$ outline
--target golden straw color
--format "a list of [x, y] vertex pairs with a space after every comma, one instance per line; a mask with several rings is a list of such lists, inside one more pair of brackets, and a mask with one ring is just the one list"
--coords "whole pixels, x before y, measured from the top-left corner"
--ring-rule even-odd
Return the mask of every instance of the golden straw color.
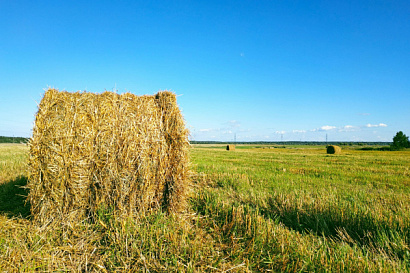
[[123, 216], [141, 215], [153, 210], [163, 209], [168, 212], [178, 212], [184, 209], [186, 193], [188, 188], [188, 133], [174, 93], [164, 91], [152, 96], [138, 96], [128, 93], [120, 95], [112, 92], [105, 92], [101, 94], [82, 92], [71, 93], [54, 89], [48, 89], [40, 103], [32, 136], [30, 140], [29, 175], [28, 187], [30, 191], [28, 198], [34, 220], [42, 226], [56, 220], [68, 223], [88, 218], [94, 219], [99, 209], [109, 210], [116, 214]]
[[235, 150], [235, 146], [236, 145], [231, 144], [227, 145], [226, 150], [229, 151], [234, 151]]
[[334, 145], [331, 145], [327, 146], [327, 154], [340, 154], [342, 149], [340, 148], [342, 147]]

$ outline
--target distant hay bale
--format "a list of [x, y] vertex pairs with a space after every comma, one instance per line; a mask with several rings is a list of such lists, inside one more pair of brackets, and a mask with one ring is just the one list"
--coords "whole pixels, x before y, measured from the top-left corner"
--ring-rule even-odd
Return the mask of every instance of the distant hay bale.
[[40, 104], [36, 118], [30, 145], [28, 195], [33, 217], [38, 223], [43, 224], [59, 219], [74, 221], [88, 217], [92, 218], [99, 209], [108, 208], [121, 215], [135, 215], [158, 209], [163, 209], [169, 212], [177, 212], [183, 209], [188, 182], [188, 132], [177, 104], [175, 94], [165, 91], [152, 96], [138, 96], [128, 93], [120, 95], [110, 92], [99, 94], [84, 92], [72, 93], [49, 89], [45, 94]]
[[227, 144], [226, 150], [230, 151], [234, 151], [235, 149], [235, 145], [229, 144], [228, 146]]
[[330, 145], [328, 146], [327, 147], [327, 154], [340, 154], [341, 152], [341, 147], [334, 145]]

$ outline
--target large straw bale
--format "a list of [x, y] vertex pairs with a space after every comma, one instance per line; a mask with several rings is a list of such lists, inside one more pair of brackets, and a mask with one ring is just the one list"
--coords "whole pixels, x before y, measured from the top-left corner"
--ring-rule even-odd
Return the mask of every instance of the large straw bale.
[[32, 215], [37, 222], [45, 224], [56, 219], [75, 221], [88, 217], [92, 218], [99, 209], [109, 209], [120, 215], [129, 215], [142, 214], [152, 210], [163, 209], [169, 212], [176, 212], [183, 209], [187, 187], [188, 157], [188, 132], [177, 104], [175, 94], [165, 91], [153, 96], [138, 96], [128, 93], [120, 95], [110, 92], [99, 94], [84, 92], [71, 93], [48, 89], [40, 103], [30, 144], [30, 154], [29, 163], [30, 175], [28, 184]]
[[327, 146], [327, 154], [340, 154], [341, 152], [341, 147], [339, 146], [334, 145], [331, 145]]
[[227, 151], [234, 151], [235, 149], [235, 145], [231, 144], [228, 144], [226, 148]]

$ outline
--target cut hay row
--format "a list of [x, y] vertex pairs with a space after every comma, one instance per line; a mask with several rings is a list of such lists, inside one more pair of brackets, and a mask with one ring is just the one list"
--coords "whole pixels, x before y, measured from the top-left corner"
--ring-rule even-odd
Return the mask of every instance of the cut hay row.
[[99, 94], [84, 92], [72, 93], [49, 89], [45, 94], [39, 106], [32, 137], [30, 141], [30, 152], [29, 165], [30, 173], [28, 185], [32, 214], [37, 223], [46, 224], [57, 219], [72, 222], [94, 216], [99, 209], [109, 209], [121, 215], [143, 214], [152, 210], [163, 209], [169, 212], [177, 212], [184, 208], [187, 187], [188, 157], [188, 133], [174, 94], [168, 91], [160, 92], [154, 96], [138, 96], [128, 93], [120, 95], [110, 92]]

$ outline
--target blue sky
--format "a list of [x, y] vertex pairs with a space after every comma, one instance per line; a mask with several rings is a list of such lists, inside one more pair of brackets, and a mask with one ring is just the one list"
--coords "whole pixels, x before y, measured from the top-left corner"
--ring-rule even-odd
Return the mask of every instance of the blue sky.
[[390, 141], [398, 130], [410, 136], [410, 1], [34, 1], [2, 0], [0, 4], [0, 135], [30, 137], [37, 106], [47, 86], [69, 91], [86, 90], [92, 92], [115, 90], [137, 94], [153, 94], [160, 90], [171, 90], [178, 94], [178, 102], [182, 110], [193, 140], [233, 140], [235, 133], [237, 141], [278, 140], [324, 141], [327, 135], [329, 141]]

